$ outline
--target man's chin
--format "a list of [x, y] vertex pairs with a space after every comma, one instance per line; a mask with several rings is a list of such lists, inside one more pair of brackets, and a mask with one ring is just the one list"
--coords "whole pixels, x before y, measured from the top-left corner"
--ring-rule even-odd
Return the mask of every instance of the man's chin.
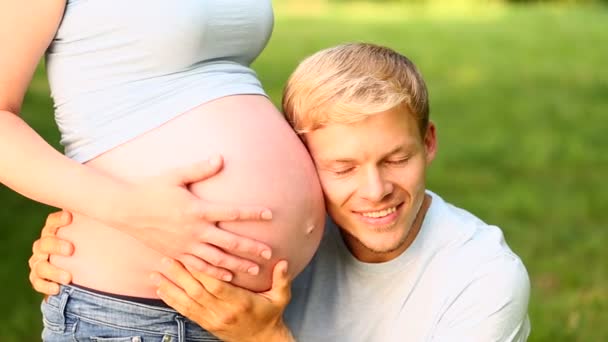
[[382, 244], [364, 244], [364, 247], [371, 252], [377, 254], [384, 254], [391, 253], [399, 249], [403, 244], [401, 243], [398, 243], [390, 245]]
[[378, 254], [382, 254], [389, 253], [393, 252], [399, 249], [403, 245], [405, 241], [405, 237], [400, 236], [398, 237], [389, 236], [385, 233], [377, 233], [376, 236], [369, 236], [358, 238], [356, 238], [362, 246], [371, 252]]

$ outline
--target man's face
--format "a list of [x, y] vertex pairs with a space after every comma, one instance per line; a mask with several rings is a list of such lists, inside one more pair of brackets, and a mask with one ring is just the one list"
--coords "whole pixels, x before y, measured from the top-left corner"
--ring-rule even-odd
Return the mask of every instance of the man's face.
[[390, 260], [401, 254], [407, 248], [406, 239], [425, 196], [425, 178], [426, 168], [434, 158], [436, 147], [435, 128], [431, 122], [424, 137], [421, 136], [416, 120], [402, 106], [377, 114], [355, 124], [333, 124], [305, 134], [305, 140], [316, 165], [325, 196], [328, 213], [342, 230], [345, 241], [354, 256], [365, 262], [381, 262]]

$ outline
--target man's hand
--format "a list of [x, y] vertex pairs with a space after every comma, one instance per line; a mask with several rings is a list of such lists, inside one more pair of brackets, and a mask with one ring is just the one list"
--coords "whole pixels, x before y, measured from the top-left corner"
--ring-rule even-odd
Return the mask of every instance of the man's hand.
[[278, 262], [273, 271], [273, 281], [271, 290], [264, 293], [255, 293], [215, 279], [193, 270], [187, 270], [178, 262], [165, 257], [162, 268], [163, 274], [153, 273], [150, 278], [159, 286], [157, 293], [166, 303], [207, 330], [223, 340], [245, 342], [251, 341], [278, 342], [295, 341], [287, 327], [283, 324], [282, 315], [291, 297], [291, 282], [287, 273], [287, 261]]
[[59, 293], [59, 284], [68, 285], [71, 281], [71, 273], [51, 265], [48, 257], [52, 255], [70, 256], [73, 252], [73, 245], [68, 241], [59, 239], [56, 235], [58, 229], [71, 223], [71, 215], [67, 212], [63, 211], [50, 214], [47, 218], [44, 228], [42, 230], [40, 239], [36, 240], [33, 245], [33, 253], [28, 262], [30, 269], [29, 279], [31, 284], [36, 291], [46, 295], [55, 295]]
[[270, 260], [272, 252], [270, 247], [258, 241], [223, 230], [215, 224], [220, 221], [271, 220], [272, 214], [269, 209], [258, 206], [241, 206], [218, 204], [201, 199], [189, 191], [189, 185], [196, 182], [204, 181], [218, 173], [222, 167], [222, 158], [218, 156], [203, 162], [171, 171], [159, 176], [147, 179], [140, 183], [128, 185], [127, 197], [120, 200], [123, 205], [116, 206], [118, 220], [114, 224], [150, 247], [165, 255], [180, 261], [185, 265], [219, 279], [230, 281], [233, 277], [233, 272], [245, 272], [256, 276], [260, 270], [259, 265], [250, 260], [232, 254], [250, 255], [252, 260], [260, 258]]

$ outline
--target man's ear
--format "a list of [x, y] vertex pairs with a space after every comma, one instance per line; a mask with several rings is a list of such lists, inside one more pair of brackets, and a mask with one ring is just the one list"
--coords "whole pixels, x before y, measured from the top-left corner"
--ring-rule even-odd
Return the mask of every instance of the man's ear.
[[434, 160], [437, 150], [437, 146], [436, 127], [432, 121], [429, 121], [424, 137], [424, 141], [426, 160], [427, 166]]

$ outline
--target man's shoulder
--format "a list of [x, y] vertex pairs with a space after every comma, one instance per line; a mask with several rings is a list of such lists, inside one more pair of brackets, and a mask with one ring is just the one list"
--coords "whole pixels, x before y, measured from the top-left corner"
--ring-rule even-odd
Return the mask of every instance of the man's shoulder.
[[458, 336], [457, 340], [489, 340], [512, 341], [525, 341], [530, 333], [530, 324], [527, 314], [530, 295], [530, 283], [527, 271], [520, 259], [512, 255], [504, 254], [479, 265], [465, 274], [461, 274], [457, 285], [452, 283], [450, 294], [445, 299], [440, 321], [437, 328], [437, 335], [449, 340]]
[[435, 256], [434, 263], [445, 277], [449, 279], [457, 292], [469, 287], [473, 283], [483, 282], [489, 289], [511, 291], [515, 297], [529, 290], [529, 281], [527, 271], [521, 258], [511, 250], [505, 241], [501, 230], [492, 226], [480, 227], [466, 239], [454, 242], [452, 246], [447, 246]]
[[444, 200], [439, 196], [429, 191], [427, 191], [433, 198], [427, 221], [423, 227], [429, 230], [428, 234], [430, 239], [434, 242], [440, 241], [442, 248], [448, 250], [452, 253], [457, 253], [470, 254], [480, 260], [487, 258], [493, 258], [497, 255], [506, 255], [517, 258], [506, 242], [502, 229], [495, 225], [488, 224], [477, 216], [465, 209], [456, 206]]
[[[443, 293], [442, 299], [443, 317], [440, 330], [449, 334], [445, 336], [459, 336], [458, 332], [467, 332], [466, 337], [471, 332], [463, 328], [471, 321], [477, 320], [484, 323], [474, 329], [479, 336], [496, 338], [498, 340], [508, 340], [508, 336], [521, 336], [524, 341], [530, 329], [527, 317], [527, 310], [530, 293], [530, 282], [528, 273], [521, 259], [508, 245], [502, 230], [496, 226], [488, 224], [469, 212], [440, 199], [441, 214], [435, 217], [435, 240], [445, 239], [429, 264], [429, 269], [443, 286], [436, 292]], [[450, 236], [444, 239], [441, 233]]]
[[[433, 201], [437, 205], [433, 214], [431, 229], [435, 231], [429, 239], [441, 240], [441, 245], [435, 256], [435, 261], [441, 264], [452, 273], [458, 274], [460, 279], [466, 280], [474, 277], [480, 272], [495, 271], [485, 275], [496, 277], [498, 281], [515, 282], [527, 281], [527, 272], [522, 261], [518, 255], [514, 253], [507, 243], [502, 229], [497, 226], [488, 224], [468, 211], [448, 203], [433, 193]], [[512, 280], [504, 278], [512, 276]]]

